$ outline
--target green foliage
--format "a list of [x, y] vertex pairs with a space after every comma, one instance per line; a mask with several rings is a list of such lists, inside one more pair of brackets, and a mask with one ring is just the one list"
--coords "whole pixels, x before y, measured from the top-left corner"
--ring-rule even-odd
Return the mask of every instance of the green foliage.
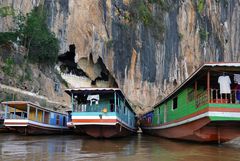
[[15, 25], [16, 23], [16, 29], [15, 27], [14, 31], [10, 32], [0, 32], [0, 44], [4, 44], [10, 41], [13, 42], [17, 42], [19, 40], [23, 40], [24, 34], [23, 36], [23, 31], [25, 27], [25, 17], [21, 11], [19, 15], [18, 13], [18, 15], [13, 17], [14, 21]]
[[14, 9], [10, 6], [3, 6], [5, 7], [0, 7], [0, 17], [12, 16], [16, 13], [14, 13]]
[[179, 40], [181, 41], [183, 38], [183, 34], [182, 33], [178, 33]]
[[129, 10], [131, 17], [130, 21], [135, 23], [140, 21], [141, 22], [145, 25], [144, 26], [148, 28], [152, 31], [153, 35], [154, 38], [161, 41], [163, 38], [163, 34], [165, 30], [163, 15], [153, 15], [151, 9], [150, 9], [152, 4], [155, 4], [160, 10], [160, 14], [162, 14], [170, 9], [170, 6], [166, 0], [131, 0], [131, 2], [129, 6]]
[[16, 42], [17, 38], [17, 33], [15, 32], [3, 32], [1, 33], [0, 31], [0, 44], [4, 44], [10, 41], [15, 42]]
[[47, 64], [54, 64], [56, 61], [58, 55], [59, 47], [58, 41], [54, 34], [48, 29], [46, 22], [46, 15], [44, 11], [41, 7], [38, 7], [33, 9], [31, 13], [29, 13], [27, 17], [26, 26], [24, 30], [24, 34], [25, 38], [26, 46], [29, 50], [28, 59], [34, 63]]
[[203, 11], [205, 3], [205, 0], [199, 0], [197, 5], [197, 9], [200, 14], [202, 11]]
[[150, 10], [145, 2], [146, 1], [140, 0], [133, 0], [130, 5], [129, 10], [130, 10], [131, 18], [132, 18], [131, 21], [138, 21], [142, 22], [145, 26], [148, 26], [153, 23], [153, 17]]
[[[59, 43], [57, 39], [54, 34], [48, 28], [46, 22], [46, 15], [42, 6], [38, 6], [40, 7], [36, 7], [25, 17], [21, 12], [16, 16], [14, 16], [14, 21], [17, 27], [16, 28], [14, 32], [8, 32], [0, 33], [0, 44], [6, 43], [6, 42], [10, 41], [17, 42], [26, 47], [28, 50], [27, 59], [34, 63], [45, 64], [46, 64], [50, 65], [55, 63], [58, 55], [59, 47]], [[8, 13], [11, 11], [7, 12], [6, 10], [5, 12], [6, 8], [3, 13]]]
[[208, 38], [209, 32], [203, 28], [200, 28], [199, 33], [199, 34], [201, 41], [206, 41]]
[[169, 11], [170, 7], [170, 6], [167, 1], [168, 0], [149, 0], [147, 1], [151, 4], [158, 4], [160, 6], [161, 10], [165, 11]]
[[21, 43], [19, 44], [23, 44], [23, 42], [20, 42], [24, 40], [24, 34], [25, 26], [26, 18], [22, 12], [19, 13], [19, 14], [13, 17], [14, 22], [16, 25], [16, 27], [15, 32], [18, 38], [18, 41]]
[[112, 48], [114, 44], [114, 41], [111, 39], [107, 41], [106, 44], [107, 48]]
[[3, 72], [8, 75], [13, 75], [14, 63], [14, 62], [13, 58], [9, 57], [8, 59], [7, 57], [5, 64], [2, 68]]
[[148, 25], [152, 24], [153, 22], [153, 17], [151, 13], [151, 12], [147, 6], [148, 5], [145, 5], [143, 1], [142, 1], [138, 7], [138, 16], [139, 20], [143, 22], [143, 24], [147, 26]]

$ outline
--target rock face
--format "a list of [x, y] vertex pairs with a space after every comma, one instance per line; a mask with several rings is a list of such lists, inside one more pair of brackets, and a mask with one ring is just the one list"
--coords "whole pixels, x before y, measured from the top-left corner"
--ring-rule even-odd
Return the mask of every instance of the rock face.
[[[137, 108], [138, 112], [147, 111], [154, 104], [159, 101], [173, 90], [204, 62], [232, 61], [236, 62], [240, 60], [240, 1], [238, 0], [175, 0], [168, 0], [164, 1], [169, 7], [163, 11], [163, 8], [157, 4], [151, 4], [147, 6], [154, 18], [162, 22], [164, 27], [163, 33], [159, 33], [156, 28], [152, 28], [140, 21], [130, 22], [133, 17], [129, 16], [130, 5], [134, 0], [50, 0], [41, 1], [35, 0], [26, 1], [2, 0], [0, 5], [11, 5], [16, 9], [27, 11], [33, 7], [42, 3], [46, 6], [48, 14], [48, 24], [51, 30], [55, 32], [60, 41], [61, 49], [60, 54], [66, 52], [69, 44], [75, 44], [76, 48], [76, 55], [75, 60], [80, 68], [88, 75], [88, 79], [92, 81], [100, 76], [101, 70], [97, 69], [99, 59], [102, 61], [109, 75], [123, 91], [128, 98]], [[5, 24], [9, 24], [8, 18], [0, 21], [1, 26], [0, 31], [6, 31]], [[115, 83], [106, 83], [106, 86], [111, 86]]]

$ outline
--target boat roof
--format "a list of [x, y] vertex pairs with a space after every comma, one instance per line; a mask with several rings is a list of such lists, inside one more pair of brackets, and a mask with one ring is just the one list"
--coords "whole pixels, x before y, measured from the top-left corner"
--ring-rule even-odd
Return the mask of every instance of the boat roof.
[[94, 94], [109, 93], [116, 92], [124, 97], [127, 103], [130, 107], [131, 110], [133, 110], [131, 111], [135, 113], [127, 98], [123, 93], [120, 88], [94, 88], [88, 87], [90, 88], [80, 88], [70, 89], [66, 89], [65, 92], [71, 96], [71, 93], [79, 94], [83, 94], [88, 93]]
[[41, 106], [28, 101], [8, 101], [4, 102], [1, 102], [1, 104], [6, 105], [11, 107], [22, 108], [27, 107], [25, 106], [30, 105], [32, 107], [36, 107], [43, 110], [50, 112], [58, 113], [59, 114], [66, 115], [66, 114], [59, 112], [49, 109], [47, 109]]
[[219, 63], [213, 62], [209, 62], [211, 63], [206, 63], [202, 65], [194, 72], [180, 85], [172, 92], [166, 97], [162, 100], [153, 106], [153, 109], [162, 104], [169, 99], [176, 95], [181, 90], [187, 86], [189, 82], [195, 79], [202, 74], [208, 71], [212, 71], [210, 70], [217, 72], [215, 71], [222, 72], [227, 71], [231, 72], [236, 71], [240, 72], [240, 62], [217, 62]]
[[64, 91], [68, 93], [68, 91], [77, 91], [81, 92], [94, 91], [121, 91], [121, 89], [119, 88], [95, 88], [90, 87], [86, 88], [81, 88], [67, 89]]

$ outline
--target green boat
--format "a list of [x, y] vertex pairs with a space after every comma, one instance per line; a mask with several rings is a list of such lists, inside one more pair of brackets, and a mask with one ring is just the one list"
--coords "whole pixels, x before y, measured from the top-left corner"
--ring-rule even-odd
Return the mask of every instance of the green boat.
[[169, 138], [187, 140], [202, 142], [213, 142], [220, 143], [228, 141], [240, 136], [240, 63], [207, 63], [209, 64], [204, 64], [199, 68], [185, 81], [169, 95], [158, 103], [153, 106], [153, 110], [143, 115], [140, 119], [141, 126], [143, 133]]

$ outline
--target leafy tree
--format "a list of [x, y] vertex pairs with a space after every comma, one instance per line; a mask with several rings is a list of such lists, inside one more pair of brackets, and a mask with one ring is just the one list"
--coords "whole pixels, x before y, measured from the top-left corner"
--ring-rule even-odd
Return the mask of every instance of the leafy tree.
[[58, 55], [59, 48], [59, 44], [57, 39], [54, 34], [48, 28], [46, 22], [46, 15], [42, 6], [38, 6], [40, 7], [35, 7], [27, 16], [26, 27], [25, 27], [23, 32], [24, 38], [24, 45], [28, 50], [28, 59], [34, 63], [47, 64], [51, 64], [55, 63]]

